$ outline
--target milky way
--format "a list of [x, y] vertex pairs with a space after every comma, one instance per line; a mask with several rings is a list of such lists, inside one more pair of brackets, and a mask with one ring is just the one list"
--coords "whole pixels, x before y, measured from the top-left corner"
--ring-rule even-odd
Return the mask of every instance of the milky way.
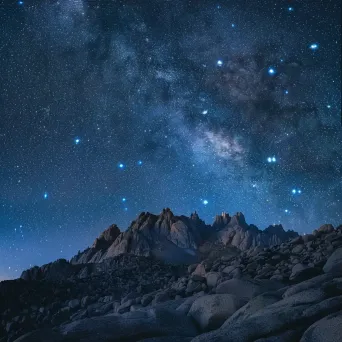
[[287, 229], [308, 232], [325, 223], [342, 223], [342, 147], [340, 81], [340, 1], [334, 1], [108, 1], [84, 0], [6, 1], [0, 4], [0, 189], [0, 279], [19, 276], [21, 271], [31, 265], [40, 265], [61, 257], [68, 258], [91, 243], [98, 234], [113, 222], [123, 229], [142, 211], [158, 212], [168, 206], [177, 214], [189, 214], [196, 210], [207, 223], [211, 223], [215, 214], [225, 211], [231, 213], [242, 211], [248, 222], [263, 228], [279, 221]]

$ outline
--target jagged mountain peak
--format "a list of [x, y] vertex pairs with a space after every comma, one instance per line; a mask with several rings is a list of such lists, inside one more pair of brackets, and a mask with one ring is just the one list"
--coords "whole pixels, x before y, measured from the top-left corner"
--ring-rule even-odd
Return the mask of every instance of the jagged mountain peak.
[[120, 231], [116, 224], [112, 224], [103, 232], [100, 235], [94, 242], [92, 248], [98, 249], [102, 249], [107, 248], [112, 244], [121, 232]]
[[100, 262], [112, 257], [125, 253], [141, 256], [155, 257], [170, 262], [180, 262], [195, 261], [199, 256], [199, 248], [207, 242], [225, 245], [230, 245], [242, 250], [257, 246], [268, 246], [281, 243], [297, 234], [285, 232], [281, 225], [277, 226], [271, 226], [262, 231], [255, 226], [247, 224], [243, 213], [239, 212], [232, 216], [225, 212], [216, 216], [213, 225], [206, 225], [204, 221], [200, 219], [197, 212], [192, 213], [190, 217], [182, 215], [178, 216], [173, 213], [170, 208], [165, 208], [158, 214], [153, 214], [149, 212], [141, 212], [138, 216], [130, 225], [126, 231], [121, 231], [116, 225], [112, 225], [97, 238], [92, 246], [72, 259], [72, 263], [88, 263]]

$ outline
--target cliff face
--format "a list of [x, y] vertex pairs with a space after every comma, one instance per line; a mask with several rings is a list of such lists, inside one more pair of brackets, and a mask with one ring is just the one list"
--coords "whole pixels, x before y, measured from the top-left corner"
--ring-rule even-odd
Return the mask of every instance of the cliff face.
[[198, 253], [199, 247], [208, 241], [226, 246], [233, 246], [243, 250], [258, 246], [264, 247], [279, 244], [299, 234], [292, 232], [285, 232], [281, 225], [271, 226], [263, 231], [252, 225], [247, 225], [243, 213], [238, 213], [231, 217], [226, 213], [216, 216], [213, 225], [206, 225], [199, 217], [196, 212], [189, 217], [183, 216], [175, 216], [168, 207], [158, 215], [142, 212], [126, 231], [121, 232], [116, 225], [112, 225], [97, 238], [92, 246], [71, 259], [71, 264], [97, 263], [121, 254], [131, 254], [139, 256], [152, 257], [171, 263], [188, 263], [196, 261], [199, 257]]

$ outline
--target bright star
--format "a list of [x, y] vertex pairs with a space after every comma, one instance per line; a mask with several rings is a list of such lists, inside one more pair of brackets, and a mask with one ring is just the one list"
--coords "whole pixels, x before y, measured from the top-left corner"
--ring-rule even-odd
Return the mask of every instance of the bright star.
[[235, 24], [231, 24], [232, 28], [236, 27], [235, 26]]
[[285, 90], [285, 94], [288, 94], [290, 92], [287, 90]]
[[119, 163], [118, 166], [121, 170], [122, 169], [126, 166], [122, 163]]
[[276, 162], [276, 158], [274, 157], [272, 157], [272, 162]]
[[74, 141], [77, 146], [80, 142], [80, 138], [75, 138]]
[[221, 67], [223, 64], [222, 60], [218, 60], [217, 62], [217, 66]]
[[140, 160], [138, 162], [139, 167], [140, 166], [144, 163]]
[[298, 194], [301, 194], [301, 190], [297, 190]]
[[288, 11], [291, 12], [295, 9], [292, 7], [288, 7]]
[[272, 162], [272, 158], [270, 157], [268, 157], [267, 160], [270, 164]]
[[126, 200], [126, 198], [122, 198], [122, 202], [125, 202]]
[[25, 3], [22, 1], [18, 1], [19, 6], [20, 5], [23, 5]]
[[330, 109], [331, 107], [331, 105], [327, 105], [327, 108]]
[[292, 193], [295, 194], [297, 193], [297, 190], [296, 189], [292, 189]]
[[203, 200], [203, 204], [206, 205], [209, 203], [207, 200]]
[[203, 110], [202, 113], [204, 115], [206, 115], [208, 112], [208, 110]]
[[317, 43], [314, 43], [312, 44], [308, 47], [312, 50], [317, 50], [319, 46]]
[[285, 209], [285, 213], [288, 213], [290, 211], [287, 209]]
[[268, 72], [270, 75], [274, 75], [276, 71], [275, 70], [274, 68], [270, 68], [269, 67]]
[[48, 198], [48, 193], [46, 191], [43, 196], [45, 200], [46, 199]]

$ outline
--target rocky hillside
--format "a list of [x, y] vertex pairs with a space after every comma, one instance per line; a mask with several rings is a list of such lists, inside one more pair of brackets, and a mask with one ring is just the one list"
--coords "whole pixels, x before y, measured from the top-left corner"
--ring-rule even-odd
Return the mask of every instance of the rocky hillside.
[[[281, 227], [270, 226], [267, 233], [243, 224], [244, 220], [241, 214], [231, 217], [224, 214], [216, 218], [204, 243], [196, 245], [202, 260], [191, 265], [169, 264], [150, 256], [142, 256], [126, 253], [104, 258], [99, 262], [72, 263], [62, 260], [24, 272], [21, 279], [0, 283], [0, 342], [15, 342], [71, 341], [188, 342], [275, 342], [298, 341], [302, 342], [339, 341], [342, 331], [342, 228], [325, 225], [308, 235], [300, 236], [296, 234], [290, 239], [275, 245], [263, 247], [268, 235], [273, 237], [283, 231]], [[116, 226], [110, 226], [95, 242], [91, 249], [107, 251], [121, 234]], [[241, 246], [241, 241], [245, 241], [251, 232], [257, 232], [253, 239], [248, 238], [251, 247]], [[222, 238], [229, 235], [229, 239], [223, 243]], [[245, 237], [239, 240], [233, 237], [237, 235]]]
[[116, 225], [112, 225], [97, 238], [92, 246], [70, 260], [72, 264], [91, 263], [96, 263], [123, 253], [128, 253], [140, 256], [155, 257], [160, 260], [172, 263], [187, 263], [194, 262], [200, 259], [203, 250], [202, 246], [207, 244], [216, 245], [233, 246], [243, 250], [258, 246], [264, 247], [278, 244], [299, 235], [291, 231], [285, 232], [281, 225], [271, 226], [262, 231], [255, 226], [247, 224], [242, 213], [238, 213], [231, 217], [225, 213], [216, 217], [213, 225], [207, 225], [201, 220], [196, 212], [189, 217], [183, 216], [175, 216], [168, 207], [158, 215], [142, 212], [126, 231], [121, 232]]

